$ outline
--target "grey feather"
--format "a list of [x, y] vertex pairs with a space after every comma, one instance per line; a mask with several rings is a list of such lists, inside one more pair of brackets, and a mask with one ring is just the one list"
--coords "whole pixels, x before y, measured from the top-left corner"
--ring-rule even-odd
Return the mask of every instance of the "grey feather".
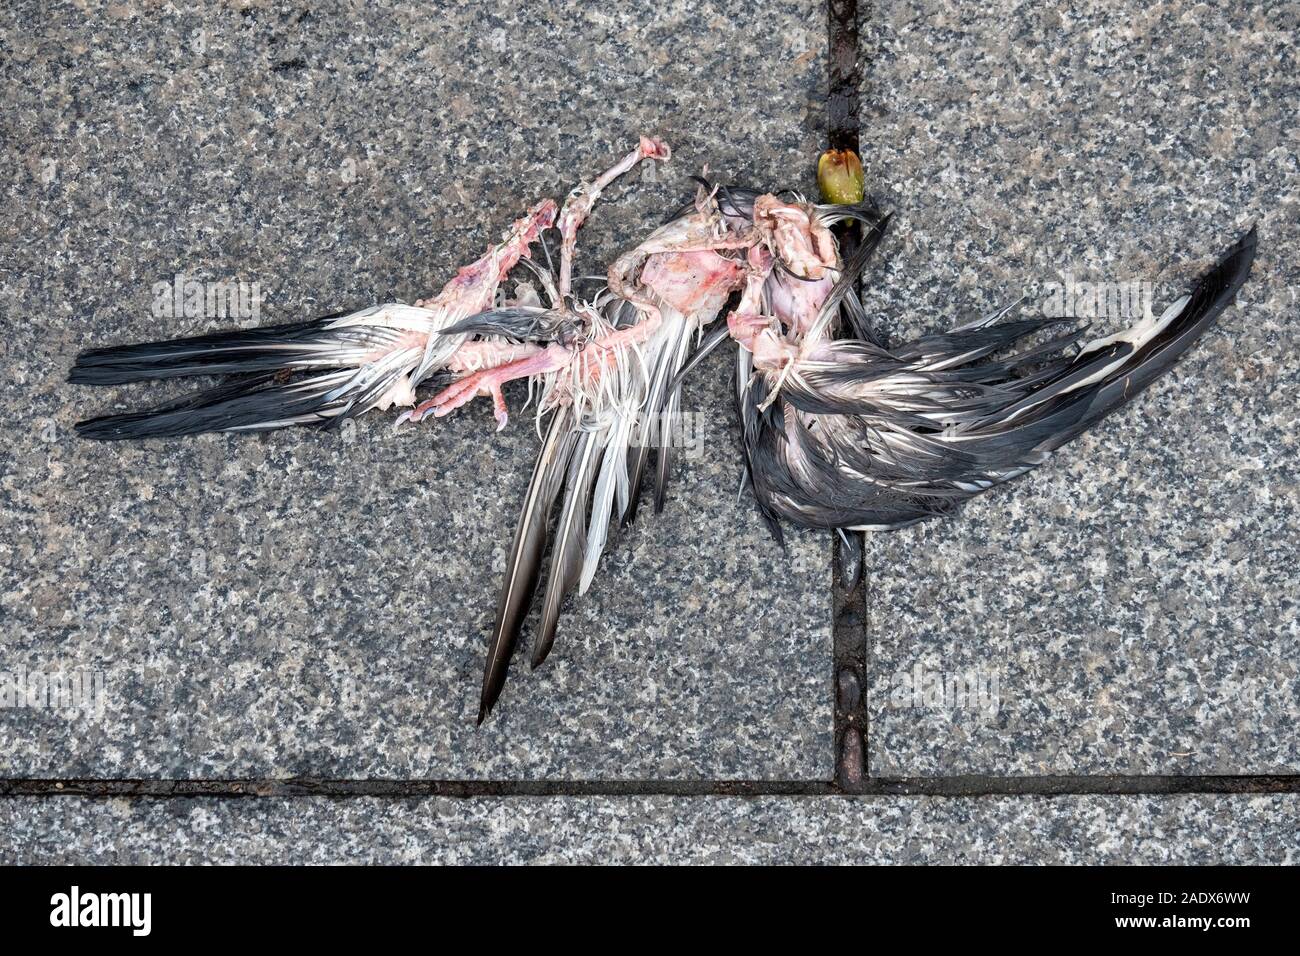
[[538, 456], [517, 524], [499, 600], [493, 631], [488, 644], [478, 720], [480, 725], [494, 705], [504, 684], [509, 662], [536, 589], [547, 539], [551, 512], [566, 472], [575, 437], [570, 409], [555, 412]]

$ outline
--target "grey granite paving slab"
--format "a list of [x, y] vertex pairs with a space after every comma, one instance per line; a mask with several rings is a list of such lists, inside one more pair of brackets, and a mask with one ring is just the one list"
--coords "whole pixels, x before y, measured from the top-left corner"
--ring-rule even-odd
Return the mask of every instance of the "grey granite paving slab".
[[1183, 796], [1179, 797], [979, 798], [707, 798], [685, 797], [492, 798], [391, 801], [376, 799], [225, 800], [171, 799], [141, 801], [21, 798], [0, 800], [0, 861], [6, 864], [491, 863], [684, 863], [1207, 864], [1293, 864], [1300, 860], [1296, 797]]
[[[1272, 772], [1300, 770], [1300, 641], [1295, 597], [1300, 588], [1300, 496], [1296, 495], [1298, 223], [1296, 9], [1295, 4], [1093, 2], [1058, 11], [1010, 1], [979, 5], [882, 0], [863, 35], [865, 159], [869, 183], [899, 213], [869, 300], [896, 334], [951, 325], [1027, 294], [1026, 312], [1045, 314], [1067, 281], [1151, 283], [1155, 308], [1168, 304], [1253, 222], [1259, 227], [1259, 256], [1238, 308], [1230, 310], [1173, 373], [1042, 469], [969, 505], [957, 520], [869, 538], [865, 564], [871, 581], [870, 769], [876, 774]], [[1108, 307], [1092, 321], [1103, 332], [1130, 324]]]
[[391, 433], [391, 415], [373, 414], [339, 435], [300, 431], [107, 446], [75, 441], [70, 426], [81, 417], [157, 400], [154, 388], [76, 389], [61, 380], [78, 349], [225, 328], [230, 319], [155, 315], [156, 284], [190, 279], [257, 286], [260, 323], [291, 320], [377, 301], [411, 301], [438, 287], [540, 195], [559, 195], [625, 153], [641, 131], [662, 134], [676, 150], [673, 164], [610, 189], [586, 233], [579, 271], [600, 271], [621, 237], [643, 233], [692, 190], [700, 165], [759, 184], [809, 186], [820, 139], [825, 15], [813, 0], [785, 0], [759, 8], [672, 0], [594, 9], [576, 2], [505, 8], [486, 5], [357, 2], [276, 11], [257, 4], [200, 4], [189, 12], [127, 5], [10, 3], [0, 13], [4, 110], [0, 147], [13, 174], [0, 187], [0, 274], [6, 330], [0, 511], [0, 669], [12, 679], [89, 676], [103, 681], [93, 714], [0, 708], [0, 775], [206, 776], [297, 775], [484, 777], [829, 777], [830, 769], [828, 539], [796, 534], [778, 579], [770, 571], [777, 557], [749, 503], [737, 501], [736, 429], [721, 360], [688, 385], [684, 408], [708, 413], [701, 456], [683, 464], [667, 510], [617, 540], [591, 592], [564, 621], [555, 653], [538, 673], [519, 666], [490, 725], [474, 730], [483, 647], [513, 521], [538, 441], [517, 392], [513, 424], [498, 437], [481, 402], [442, 422]]

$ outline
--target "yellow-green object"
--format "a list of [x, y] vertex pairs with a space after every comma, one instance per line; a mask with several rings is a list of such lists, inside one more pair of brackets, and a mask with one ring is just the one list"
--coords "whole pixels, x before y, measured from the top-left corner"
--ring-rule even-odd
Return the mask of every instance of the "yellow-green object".
[[823, 153], [818, 162], [818, 182], [822, 197], [825, 202], [836, 204], [854, 204], [862, 202], [864, 197], [864, 175], [860, 160], [855, 151], [831, 149]]

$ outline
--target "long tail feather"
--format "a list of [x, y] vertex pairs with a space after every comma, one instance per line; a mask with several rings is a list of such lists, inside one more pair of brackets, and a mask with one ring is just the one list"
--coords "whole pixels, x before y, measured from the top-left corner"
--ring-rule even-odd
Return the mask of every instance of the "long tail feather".
[[536, 589], [547, 538], [550, 515], [562, 481], [574, 443], [570, 410], [562, 409], [553, 416], [542, 447], [537, 458], [518, 521], [501, 591], [493, 631], [488, 646], [478, 720], [481, 724], [496, 702], [504, 685], [509, 662]]
[[[1098, 385], [1085, 414], [1078, 424], [1046, 444], [1047, 451], [1057, 448], [1133, 398], [1172, 367], [1234, 300], [1238, 292], [1249, 276], [1257, 249], [1257, 231], [1254, 225], [1196, 284], [1179, 308], [1177, 302], [1156, 322], [1143, 322], [1122, 334], [1124, 345], [1132, 346], [1133, 352], [1120, 367], [1111, 371]], [[1084, 346], [1076, 362], [1089, 361], [1099, 342]]]
[[666, 504], [667, 489], [673, 466], [678, 456], [678, 452], [674, 445], [674, 436], [679, 424], [681, 412], [681, 389], [673, 389], [669, 394], [668, 402], [660, 416], [658, 431], [658, 445], [655, 470], [653, 478], [653, 505], [655, 514], [661, 514]]
[[562, 601], [578, 582], [583, 561], [588, 504], [599, 458], [600, 445], [595, 434], [583, 431], [579, 436], [568, 468], [566, 498], [557, 523], [539, 629], [535, 637], [531, 664], [534, 669], [544, 662], [553, 645]]
[[435, 356], [441, 365], [455, 349], [457, 340], [428, 335], [434, 312], [409, 306], [390, 305], [299, 323], [225, 332], [169, 341], [91, 350], [80, 354], [68, 378], [78, 384], [112, 385], [187, 376], [236, 376], [234, 380], [173, 402], [135, 412], [92, 419], [76, 426], [81, 437], [103, 440], [182, 436], [214, 431], [265, 430], [293, 425], [338, 422], [377, 406], [413, 401], [413, 384], [409, 377], [425, 348], [424, 339], [439, 339]]
[[196, 375], [216, 375], [275, 370], [291, 366], [295, 362], [314, 357], [317, 364], [322, 360], [326, 342], [321, 340], [330, 321], [339, 315], [332, 315], [306, 322], [284, 324], [253, 329], [221, 332], [173, 340], [94, 349], [80, 352], [67, 378], [71, 384], [115, 385], [147, 380]]
[[289, 383], [277, 382], [275, 373], [246, 377], [180, 400], [138, 412], [100, 417], [78, 422], [74, 428], [80, 437], [95, 440], [123, 440], [162, 437], [178, 437], [216, 431], [264, 430], [298, 424], [324, 424], [346, 412], [347, 404], [331, 397], [337, 388], [346, 383], [348, 372], [332, 372]]

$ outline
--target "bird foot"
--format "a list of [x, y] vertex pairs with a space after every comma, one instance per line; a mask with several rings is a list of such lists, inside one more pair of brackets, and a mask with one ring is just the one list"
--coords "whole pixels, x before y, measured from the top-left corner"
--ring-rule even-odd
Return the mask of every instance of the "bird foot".
[[502, 389], [506, 382], [554, 371], [568, 361], [569, 353], [560, 346], [551, 346], [527, 357], [471, 373], [453, 383], [431, 398], [399, 416], [398, 423], [418, 422], [432, 412], [435, 418], [443, 417], [480, 395], [486, 395], [492, 398], [498, 433], [508, 422], [508, 409]]
[[435, 418], [443, 417], [472, 400], [476, 395], [483, 394], [490, 396], [493, 403], [498, 432], [505, 428], [508, 422], [508, 408], [501, 387], [502, 381], [492, 374], [495, 370], [484, 370], [467, 376], [449, 386], [428, 400], [403, 413], [396, 421], [395, 428], [406, 422], [418, 423], [431, 412]]

